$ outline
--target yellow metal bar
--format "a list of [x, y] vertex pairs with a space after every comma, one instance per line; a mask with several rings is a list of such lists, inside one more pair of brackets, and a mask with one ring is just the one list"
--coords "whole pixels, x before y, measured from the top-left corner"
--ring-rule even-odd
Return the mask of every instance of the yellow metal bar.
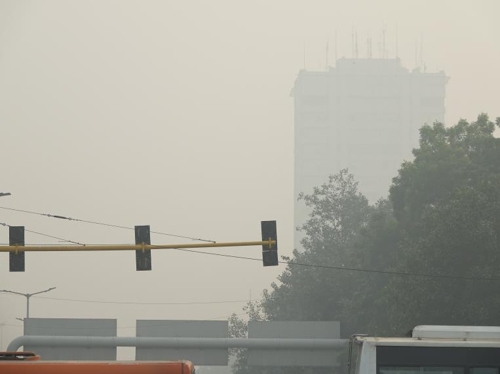
[[134, 250], [145, 250], [168, 249], [192, 249], [201, 248], [224, 247], [253, 246], [267, 245], [271, 246], [277, 243], [273, 240], [268, 240], [266, 241], [232, 242], [210, 243], [188, 244], [149, 245], [145, 244], [131, 245], [108, 245], [60, 246], [0, 246], [0, 252], [58, 252], [73, 251], [77, 252], [90, 251], [111, 251]]

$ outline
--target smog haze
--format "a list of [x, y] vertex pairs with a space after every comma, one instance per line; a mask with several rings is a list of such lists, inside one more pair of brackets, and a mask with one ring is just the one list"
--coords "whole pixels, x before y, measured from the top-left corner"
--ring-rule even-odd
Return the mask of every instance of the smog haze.
[[[455, 124], [461, 117], [472, 121], [482, 112], [500, 116], [497, 93], [500, 80], [500, 25], [497, 20], [500, 4], [496, 1], [294, 1], [51, 1], [1, 1], [0, 6], [0, 102], [2, 191], [13, 195], [0, 197], [0, 206], [25, 211], [1, 210], [0, 223], [60, 238], [56, 239], [26, 231], [26, 244], [134, 244], [134, 232], [112, 226], [150, 225], [151, 230], [177, 236], [152, 234], [152, 244], [197, 243], [199, 238], [221, 242], [260, 240], [260, 220], [277, 220], [280, 255], [291, 256], [294, 243], [294, 103], [290, 93], [300, 69], [323, 72], [340, 58], [352, 58], [354, 29], [360, 58], [367, 57], [367, 39], [372, 38], [372, 55], [379, 58], [382, 42], [388, 59], [399, 57], [403, 66], [410, 70], [423, 61], [428, 72], [446, 72], [445, 124]], [[9, 273], [7, 253], [1, 254], [0, 289], [29, 293], [53, 287], [57, 289], [30, 299], [30, 316], [48, 318], [117, 318], [120, 336], [134, 336], [136, 319], [168, 319], [225, 320], [233, 313], [241, 314], [246, 301], [258, 300], [285, 267], [262, 267], [260, 247], [203, 249], [210, 254], [171, 250], [153, 251], [151, 272], [136, 272], [134, 252], [66, 253], [27, 253], [25, 273]], [[0, 297], [1, 350], [24, 331], [18, 318], [26, 317], [26, 298], [1, 292]], [[0, 243], [8, 245], [8, 227], [0, 227]], [[76, 220], [57, 219], [28, 212], [70, 217]], [[128, 357], [130, 351], [123, 349], [118, 357]], [[111, 226], [82, 222], [78, 220], [105, 223]], [[209, 253], [242, 257], [214, 256]]]

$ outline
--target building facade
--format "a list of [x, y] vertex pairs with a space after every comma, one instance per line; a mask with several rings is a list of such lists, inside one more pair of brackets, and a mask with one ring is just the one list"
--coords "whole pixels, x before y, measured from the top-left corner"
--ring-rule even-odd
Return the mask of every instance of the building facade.
[[[412, 159], [412, 149], [418, 146], [420, 126], [444, 121], [445, 111], [445, 87], [448, 79], [444, 72], [428, 73], [415, 68], [412, 72], [402, 66], [399, 59], [343, 59], [337, 60], [336, 66], [322, 72], [300, 70], [291, 93], [294, 99], [295, 156], [294, 172], [295, 226], [300, 226], [307, 219], [309, 212], [302, 201], [296, 201], [300, 192], [311, 193], [313, 188], [328, 181], [328, 176], [344, 168], [348, 168], [358, 182], [360, 191], [373, 203], [383, 197], [387, 197], [392, 178], [396, 176], [402, 162]], [[295, 247], [300, 247], [301, 234], [296, 232]]]

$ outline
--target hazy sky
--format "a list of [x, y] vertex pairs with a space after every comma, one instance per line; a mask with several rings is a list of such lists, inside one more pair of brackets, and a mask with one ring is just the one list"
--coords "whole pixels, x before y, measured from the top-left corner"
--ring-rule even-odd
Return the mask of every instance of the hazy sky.
[[[338, 57], [351, 57], [351, 31], [357, 29], [360, 57], [366, 57], [366, 38], [373, 38], [373, 55], [378, 58], [379, 44], [384, 27], [388, 56], [395, 57], [397, 33], [399, 55], [407, 68], [415, 67], [415, 45], [423, 44], [423, 59], [429, 71], [444, 70], [451, 78], [447, 86], [446, 123], [454, 123], [461, 117], [473, 119], [481, 112], [500, 117], [498, 87], [500, 82], [499, 1], [488, 1], [247, 1], [0, 1], [0, 56], [1, 192], [12, 192], [11, 197], [0, 197], [0, 206], [127, 226], [150, 224], [152, 230], [224, 241], [260, 240], [260, 220], [277, 219], [281, 255], [291, 255], [293, 239], [293, 99], [288, 97], [298, 71], [305, 66], [309, 70], [325, 70], [326, 46], [329, 39], [329, 63], [334, 66], [336, 33]], [[8, 254], [0, 254], [0, 288], [29, 293], [54, 286], [58, 289], [41, 296], [60, 299], [149, 303], [181, 303], [256, 300], [285, 267], [265, 268], [258, 262], [174, 251], [153, 252], [153, 272], [135, 272], [134, 252], [102, 253], [27, 254], [25, 273], [8, 273]], [[165, 305], [133, 305], [32, 298], [31, 317], [118, 318], [119, 335], [134, 335], [135, 319], [225, 319], [233, 312], [240, 313], [244, 302]], [[0, 210], [0, 222], [84, 243], [133, 243], [134, 232]], [[23, 332], [16, 318], [25, 316], [26, 299], [20, 297], [0, 294], [1, 349]], [[212, 252], [261, 258], [260, 247], [216, 249]], [[32, 233], [26, 233], [26, 244], [58, 242]], [[152, 235], [152, 243], [179, 243], [187, 240]], [[8, 228], [0, 227], [0, 243], [8, 243]]]

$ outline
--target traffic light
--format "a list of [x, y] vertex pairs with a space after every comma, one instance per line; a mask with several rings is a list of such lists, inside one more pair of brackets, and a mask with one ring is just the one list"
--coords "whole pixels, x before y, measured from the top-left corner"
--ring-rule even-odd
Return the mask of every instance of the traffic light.
[[277, 266], [278, 264], [277, 234], [276, 221], [261, 221], [262, 241], [275, 241], [275, 244], [266, 244], [262, 245], [263, 266]]
[[[25, 272], [25, 251], [19, 251], [17, 252], [9, 252], [9, 272]], [[25, 230], [24, 226], [9, 226], [9, 246], [25, 246]]]
[[[136, 271], [148, 271], [152, 269], [151, 258], [151, 250], [136, 250]], [[138, 245], [144, 244], [149, 245], [151, 244], [150, 235], [150, 225], [145, 225], [143, 226], [135, 226], [135, 244]]]
[[262, 221], [261, 225], [262, 241], [230, 242], [223, 243], [219, 242], [188, 244], [169, 244], [151, 245], [150, 232], [150, 225], [135, 226], [135, 245], [122, 245], [118, 244], [98, 245], [63, 245], [53, 246], [25, 245], [25, 230], [24, 226], [9, 226], [9, 246], [0, 246], [0, 252], [9, 252], [9, 268], [10, 272], [25, 272], [25, 252], [29, 251], [42, 252], [54, 251], [58, 252], [65, 251], [87, 251], [134, 250], [136, 253], [136, 271], [148, 271], [152, 270], [151, 249], [181, 249], [194, 248], [221, 247], [254, 246], [262, 245], [263, 266], [277, 266], [279, 263], [278, 257], [276, 221]]

